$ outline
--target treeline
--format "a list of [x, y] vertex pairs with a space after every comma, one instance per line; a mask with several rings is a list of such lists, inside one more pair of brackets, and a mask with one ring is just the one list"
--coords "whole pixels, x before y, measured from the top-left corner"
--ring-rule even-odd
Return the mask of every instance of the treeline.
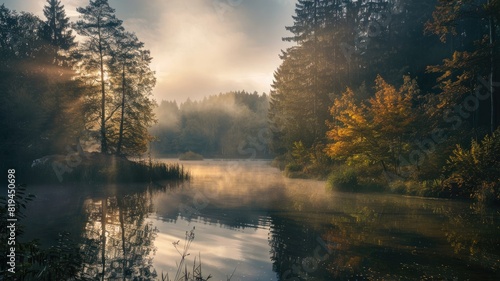
[[159, 155], [168, 156], [177, 156], [181, 153], [191, 151], [207, 157], [234, 158], [270, 157], [269, 147], [258, 140], [259, 134], [268, 129], [267, 115], [269, 102], [267, 94], [260, 95], [256, 92], [250, 93], [243, 91], [236, 91], [207, 97], [200, 101], [193, 101], [189, 99], [179, 105], [174, 101], [162, 101], [156, 111], [159, 123], [152, 127], [151, 132], [156, 138], [152, 145], [153, 152]]
[[497, 39], [500, 34], [500, 1], [491, 0], [444, 1], [388, 0], [341, 1], [331, 0], [298, 0], [293, 26], [286, 28], [293, 34], [283, 40], [297, 43], [281, 53], [282, 63], [276, 71], [271, 93], [269, 117], [274, 130], [272, 148], [279, 155], [278, 159], [290, 175], [323, 175], [332, 170], [330, 177], [333, 186], [368, 187], [390, 186], [395, 189], [422, 195], [427, 187], [439, 194], [482, 197], [487, 192], [490, 199], [500, 200], [500, 132], [496, 131], [500, 123], [500, 98], [497, 98], [500, 79], [500, 47]]
[[[0, 154], [3, 164], [7, 165], [17, 162], [30, 166], [32, 160], [48, 155], [72, 155], [80, 145], [86, 150], [122, 156], [137, 155], [145, 152], [151, 139], [147, 129], [155, 120], [153, 112], [154, 102], [151, 98], [152, 90], [155, 84], [154, 72], [150, 69], [151, 57], [149, 52], [134, 34], [125, 30], [120, 19], [116, 18], [114, 9], [110, 7], [107, 0], [91, 0], [86, 7], [77, 8], [80, 17], [75, 23], [70, 22], [60, 1], [48, 0], [43, 11], [45, 18], [40, 18], [30, 13], [9, 10], [4, 4], [0, 6]], [[80, 36], [76, 41], [74, 32]]]

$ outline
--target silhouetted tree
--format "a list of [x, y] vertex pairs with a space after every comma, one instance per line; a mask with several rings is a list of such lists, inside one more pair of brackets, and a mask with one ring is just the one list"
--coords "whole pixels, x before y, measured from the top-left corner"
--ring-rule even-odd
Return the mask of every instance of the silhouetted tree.
[[44, 8], [43, 12], [46, 18], [46, 26], [44, 31], [47, 38], [52, 45], [66, 51], [75, 45], [75, 41], [74, 43], [75, 36], [72, 35], [72, 30], [70, 30], [70, 26], [69, 19], [66, 15], [64, 7], [59, 0], [47, 0], [47, 4]]
[[107, 0], [91, 0], [88, 6], [76, 8], [80, 14], [80, 18], [73, 27], [77, 33], [85, 38], [81, 44], [79, 50], [80, 54], [79, 61], [81, 69], [86, 71], [86, 74], [93, 78], [93, 73], [97, 72], [99, 76], [100, 92], [100, 108], [98, 113], [99, 119], [101, 153], [108, 153], [109, 149], [106, 132], [106, 123], [114, 112], [108, 115], [107, 108], [107, 75], [110, 73], [106, 66], [111, 57], [111, 46], [116, 39], [117, 35], [123, 32], [122, 21], [116, 18], [114, 9], [110, 7]]
[[153, 112], [154, 102], [148, 97], [152, 95], [152, 91], [156, 81], [154, 72], [148, 67], [152, 60], [149, 51], [143, 49], [143, 43], [139, 41], [135, 35], [131, 33], [126, 32], [117, 36], [117, 42], [112, 46], [111, 57], [109, 64], [112, 88], [118, 97], [116, 108], [119, 108], [119, 117], [111, 117], [107, 130], [112, 151], [119, 155], [124, 154], [140, 154], [146, 152], [150, 137], [147, 129], [155, 121]]

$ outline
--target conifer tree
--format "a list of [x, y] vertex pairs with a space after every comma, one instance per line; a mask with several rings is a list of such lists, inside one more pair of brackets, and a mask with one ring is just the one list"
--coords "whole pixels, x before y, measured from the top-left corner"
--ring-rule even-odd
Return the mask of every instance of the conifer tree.
[[44, 6], [43, 12], [46, 18], [45, 36], [46, 36], [51, 45], [66, 51], [75, 45], [74, 39], [76, 38], [72, 34], [72, 30], [70, 30], [70, 26], [69, 19], [66, 15], [64, 7], [59, 0], [47, 0], [47, 4], [48, 5]]
[[107, 83], [106, 78], [108, 70], [106, 66], [111, 57], [111, 46], [116, 39], [117, 35], [123, 32], [122, 21], [116, 18], [114, 9], [110, 7], [107, 0], [91, 0], [88, 6], [76, 8], [80, 15], [80, 19], [75, 23], [74, 28], [78, 34], [85, 37], [85, 41], [81, 44], [80, 53], [81, 53], [80, 62], [81, 69], [92, 75], [92, 73], [98, 73], [98, 79], [100, 86], [100, 108], [98, 113], [99, 118], [101, 153], [108, 153], [109, 151], [106, 130], [106, 123], [112, 115], [113, 111], [107, 112]]
[[124, 32], [117, 37], [117, 40], [112, 48], [111, 57], [108, 68], [110, 68], [112, 88], [115, 94], [117, 103], [115, 108], [119, 109], [119, 116], [114, 116], [110, 119], [111, 123], [108, 127], [108, 132], [109, 140], [111, 145], [110, 150], [118, 155], [127, 154], [138, 154], [146, 152], [149, 136], [147, 129], [155, 120], [152, 110], [155, 104], [149, 97], [152, 95], [152, 91], [156, 81], [154, 73], [149, 66], [152, 60], [149, 51], [143, 49], [144, 44], [132, 33]]
[[[479, 127], [487, 127], [489, 132], [493, 133], [500, 124], [500, 97], [499, 92], [500, 70], [498, 66], [500, 62], [500, 50], [497, 38], [500, 34], [500, 0], [469, 0], [459, 1], [439, 0], [431, 20], [426, 23], [426, 31], [438, 35], [441, 41], [452, 46], [454, 51], [450, 58], [443, 60], [442, 64], [428, 67], [429, 72], [442, 74], [438, 79], [439, 86], [442, 91], [441, 107], [448, 109], [460, 103], [465, 96], [474, 94], [476, 88], [481, 87], [489, 93], [488, 105], [480, 104], [478, 109], [472, 115], [474, 128]], [[483, 115], [477, 115], [485, 112], [489, 113], [489, 119]], [[487, 82], [482, 84], [481, 80]]]

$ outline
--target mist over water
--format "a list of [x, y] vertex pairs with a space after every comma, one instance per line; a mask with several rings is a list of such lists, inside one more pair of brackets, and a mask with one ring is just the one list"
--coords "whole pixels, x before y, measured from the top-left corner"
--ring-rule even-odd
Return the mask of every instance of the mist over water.
[[[222, 160], [184, 161], [160, 159], [164, 162], [180, 162], [193, 176], [189, 182], [166, 184], [162, 187], [148, 187], [142, 191], [124, 186], [103, 187], [98, 191], [82, 188], [78, 194], [67, 191], [69, 187], [33, 187], [32, 192], [43, 189], [43, 195], [57, 198], [48, 204], [48, 198], [40, 197], [28, 208], [26, 224], [26, 238], [40, 238], [44, 245], [50, 245], [59, 232], [69, 231], [87, 252], [103, 253], [100, 238], [103, 211], [107, 218], [105, 227], [107, 235], [104, 264], [107, 269], [107, 276], [119, 276], [121, 263], [125, 260], [124, 266], [146, 275], [168, 273], [173, 278], [181, 256], [172, 243], [179, 241], [178, 249], [182, 249], [187, 232], [195, 228], [195, 237], [189, 248], [186, 265], [191, 268], [194, 260], [201, 261], [204, 276], [212, 275], [214, 280], [225, 280], [235, 272], [231, 280], [343, 280], [355, 278], [359, 280], [423, 280], [496, 280], [499, 275], [500, 246], [499, 239], [500, 212], [496, 209], [484, 209], [475, 213], [466, 202], [405, 197], [396, 195], [340, 193], [325, 191], [325, 182], [285, 178], [278, 169], [271, 167], [269, 161]], [[87, 274], [98, 274], [102, 265], [100, 259], [84, 258]]]
[[[292, 180], [284, 178], [278, 170], [270, 167], [270, 161], [218, 161], [211, 160], [207, 161], [187, 161], [182, 163], [191, 173], [193, 177], [190, 182], [156, 197], [154, 201], [156, 216], [153, 220], [155, 224], [159, 224], [160, 233], [157, 242], [157, 247], [172, 248], [171, 242], [177, 240], [169, 235], [162, 235], [162, 229], [170, 233], [173, 231], [178, 234], [177, 238], [181, 240], [186, 230], [196, 227], [196, 237], [192, 246], [193, 252], [200, 252], [204, 268], [218, 280], [222, 280], [235, 270], [235, 280], [277, 280], [271, 262], [271, 255], [269, 247], [270, 231], [273, 225], [272, 212], [280, 213], [292, 208], [301, 208], [300, 204], [294, 204], [289, 198], [304, 198], [304, 202], [317, 200], [326, 203], [327, 197], [324, 187], [324, 182], [304, 180]], [[176, 252], [171, 255], [160, 253], [155, 262], [159, 267], [175, 268]], [[172, 262], [163, 262], [168, 259]]]
[[[182, 231], [195, 225], [197, 234], [192, 250], [201, 249], [202, 260], [207, 260], [206, 270], [222, 280], [236, 268], [234, 280], [297, 280], [292, 278], [297, 277], [301, 280], [340, 280], [359, 275], [374, 281], [389, 275], [398, 280], [407, 278], [411, 279], [432, 276], [436, 278], [451, 278], [459, 276], [480, 277], [489, 281], [498, 271], [498, 263], [485, 259], [472, 266], [488, 267], [488, 270], [464, 269], [474, 263], [469, 256], [472, 251], [477, 251], [474, 256], [491, 255], [498, 257], [497, 228], [492, 222], [499, 220], [499, 212], [466, 216], [470, 207], [468, 203], [377, 194], [332, 193], [325, 190], [325, 183], [321, 181], [286, 178], [267, 161], [209, 161], [181, 162], [194, 175], [191, 182], [156, 197], [156, 220], [162, 220], [161, 226], [166, 230], [174, 228], [182, 235]], [[330, 252], [318, 251], [329, 256], [324, 261], [312, 258], [319, 245], [324, 241]], [[482, 223], [476, 220], [484, 215], [494, 221]], [[184, 209], [178, 202], [182, 202], [193, 209]], [[486, 245], [495, 246], [495, 250], [487, 249]], [[309, 267], [304, 264], [313, 261]], [[482, 238], [476, 241], [479, 234]]]

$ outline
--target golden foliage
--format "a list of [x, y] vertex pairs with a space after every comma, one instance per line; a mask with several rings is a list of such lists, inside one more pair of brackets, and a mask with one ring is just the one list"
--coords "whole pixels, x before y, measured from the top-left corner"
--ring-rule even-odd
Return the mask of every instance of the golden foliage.
[[356, 102], [354, 90], [347, 89], [340, 98], [336, 99], [330, 109], [333, 121], [328, 122], [330, 129], [327, 133], [327, 137], [331, 142], [326, 149], [326, 154], [335, 159], [346, 159], [350, 157], [361, 156], [367, 157], [372, 161], [381, 162], [385, 165], [392, 165], [397, 169], [399, 156], [408, 148], [409, 137], [412, 133], [417, 116], [413, 107], [413, 101], [419, 94], [419, 89], [416, 81], [405, 76], [402, 87], [397, 88], [387, 82], [379, 75], [375, 81], [375, 95], [366, 102]]

